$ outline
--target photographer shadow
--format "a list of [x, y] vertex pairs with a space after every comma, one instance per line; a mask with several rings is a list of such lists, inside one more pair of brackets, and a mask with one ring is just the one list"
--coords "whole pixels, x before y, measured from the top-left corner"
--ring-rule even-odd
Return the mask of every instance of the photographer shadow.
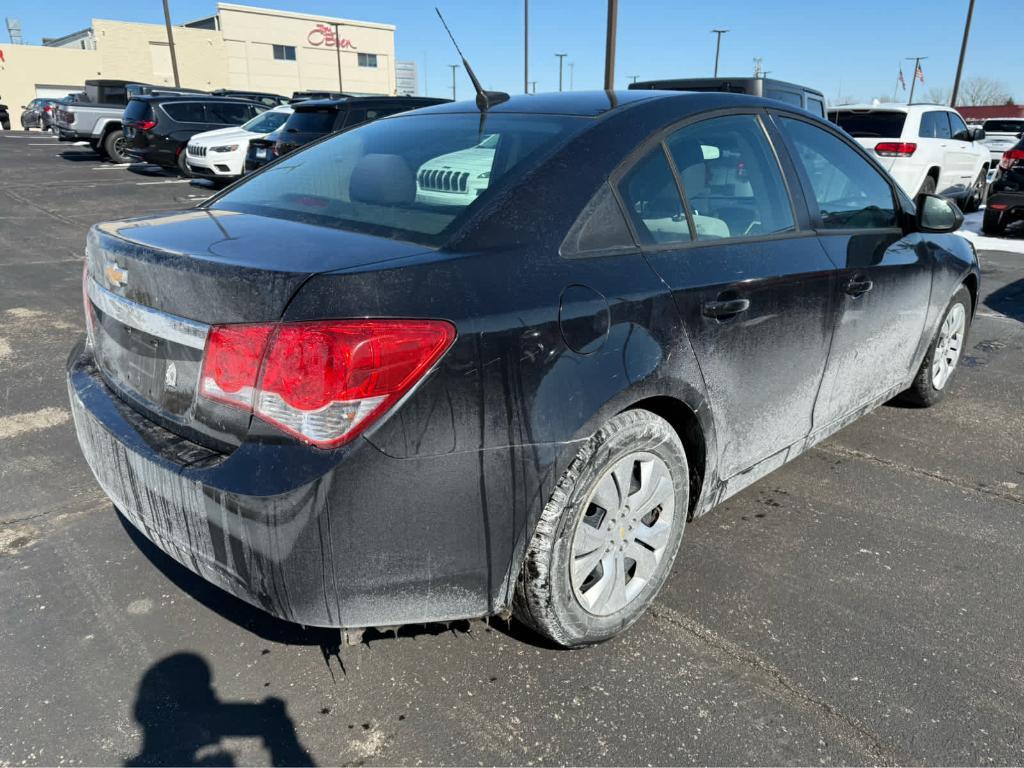
[[125, 761], [125, 766], [234, 766], [236, 757], [222, 745], [223, 738], [238, 737], [260, 738], [273, 766], [315, 766], [310, 754], [300, 744], [292, 721], [282, 700], [271, 697], [258, 703], [222, 702], [213, 687], [210, 667], [202, 657], [192, 653], [176, 653], [159, 661], [148, 669], [140, 681], [133, 712], [143, 732], [142, 748], [139, 754]]

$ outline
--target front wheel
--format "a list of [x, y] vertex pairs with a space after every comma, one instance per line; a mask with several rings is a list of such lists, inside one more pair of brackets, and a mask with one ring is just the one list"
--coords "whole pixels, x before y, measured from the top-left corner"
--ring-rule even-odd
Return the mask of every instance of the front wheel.
[[646, 410], [630, 410], [613, 417], [588, 440], [566, 471], [545, 508], [528, 548], [512, 609], [519, 620], [561, 646], [577, 647], [607, 640], [633, 624], [653, 600], [669, 574], [683, 535], [688, 510], [689, 482], [686, 455], [678, 435], [665, 420]]
[[906, 402], [923, 407], [929, 407], [937, 403], [945, 396], [965, 346], [971, 318], [972, 300], [967, 288], [961, 285], [946, 309], [935, 337], [910, 388], [903, 393], [902, 397]]
[[177, 165], [181, 176], [185, 178], [189, 178], [193, 175], [187, 162], [186, 149], [183, 147], [179, 153], [177, 159]]

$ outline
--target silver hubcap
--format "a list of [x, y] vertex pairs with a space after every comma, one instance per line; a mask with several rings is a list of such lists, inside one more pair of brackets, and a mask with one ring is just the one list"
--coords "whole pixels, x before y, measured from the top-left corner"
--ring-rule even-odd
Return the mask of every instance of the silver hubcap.
[[575, 597], [588, 612], [601, 616], [610, 615], [620, 610], [637, 597], [653, 576], [670, 540], [674, 517], [675, 492], [669, 469], [663, 460], [649, 452], [634, 452], [621, 459], [599, 479], [578, 523], [572, 541], [570, 577]]
[[932, 384], [937, 391], [943, 389], [953, 372], [957, 364], [961, 353], [966, 323], [966, 314], [964, 306], [958, 303], [953, 305], [943, 322], [936, 345], [932, 367]]

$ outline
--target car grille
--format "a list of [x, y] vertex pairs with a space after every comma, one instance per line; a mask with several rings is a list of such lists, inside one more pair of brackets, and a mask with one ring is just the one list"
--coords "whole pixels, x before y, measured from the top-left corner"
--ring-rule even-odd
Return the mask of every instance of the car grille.
[[189, 144], [187, 147], [187, 154], [192, 156], [199, 157], [205, 157], [207, 153], [207, 148], [204, 146], [193, 145]]
[[447, 170], [421, 170], [418, 177], [418, 183], [421, 189], [443, 192], [466, 192], [469, 173]]

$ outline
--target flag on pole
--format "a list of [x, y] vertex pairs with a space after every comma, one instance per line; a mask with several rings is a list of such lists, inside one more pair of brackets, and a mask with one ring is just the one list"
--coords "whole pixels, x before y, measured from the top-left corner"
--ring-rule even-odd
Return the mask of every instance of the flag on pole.
[[902, 71], [902, 66], [900, 65], [899, 67], [898, 82], [904, 91], [906, 90], [906, 84], [903, 72]]
[[924, 77], [923, 70], [919, 62], [917, 62], [915, 71], [914, 76], [919, 79], [922, 84], [924, 84]]

